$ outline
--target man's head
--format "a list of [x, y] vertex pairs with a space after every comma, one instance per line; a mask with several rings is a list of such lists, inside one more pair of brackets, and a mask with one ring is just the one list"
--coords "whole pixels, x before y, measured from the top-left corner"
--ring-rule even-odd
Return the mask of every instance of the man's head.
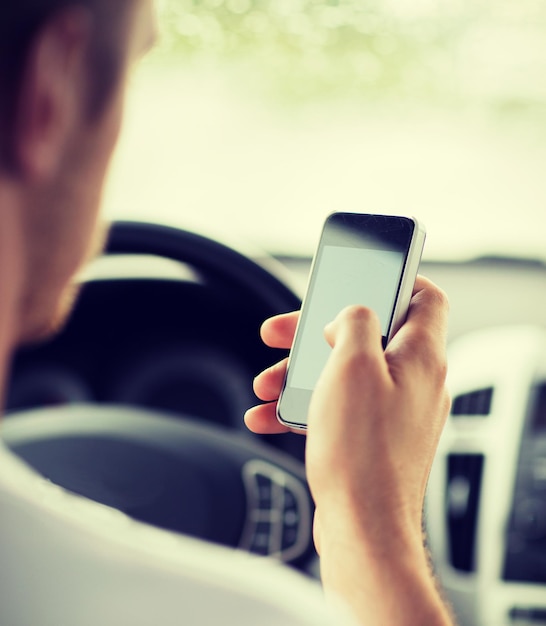
[[22, 281], [18, 306], [18, 342], [41, 336], [60, 323], [70, 308], [72, 278], [83, 262], [96, 251], [98, 209], [107, 168], [120, 128], [127, 70], [149, 45], [154, 35], [152, 0], [20, 0], [0, 8], [0, 225], [2, 211], [12, 211], [11, 223], [16, 225]]

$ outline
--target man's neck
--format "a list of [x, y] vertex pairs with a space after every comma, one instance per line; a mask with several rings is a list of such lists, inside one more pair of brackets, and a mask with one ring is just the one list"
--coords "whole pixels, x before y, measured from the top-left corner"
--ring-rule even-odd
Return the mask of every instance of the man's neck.
[[20, 207], [16, 190], [12, 184], [0, 176], [0, 407], [3, 407], [5, 387], [12, 353], [15, 348], [19, 331], [17, 322], [20, 296], [23, 280], [22, 252], [20, 222]]

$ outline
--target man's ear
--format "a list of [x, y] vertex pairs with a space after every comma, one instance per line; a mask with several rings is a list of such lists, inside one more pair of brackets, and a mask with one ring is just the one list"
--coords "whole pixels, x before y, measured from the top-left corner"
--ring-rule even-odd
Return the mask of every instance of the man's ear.
[[41, 182], [51, 177], [62, 163], [64, 152], [73, 133], [86, 115], [87, 90], [89, 81], [88, 51], [91, 35], [91, 15], [83, 8], [71, 8], [59, 12], [46, 22], [36, 35], [27, 55], [16, 105], [13, 144], [16, 169], [30, 182]]

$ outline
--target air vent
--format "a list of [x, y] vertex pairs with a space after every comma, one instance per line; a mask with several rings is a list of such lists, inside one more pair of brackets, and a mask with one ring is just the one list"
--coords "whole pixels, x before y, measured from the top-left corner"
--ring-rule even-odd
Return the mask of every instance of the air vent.
[[454, 569], [466, 572], [472, 572], [476, 570], [475, 559], [475, 546], [481, 483], [484, 459], [482, 454], [450, 454], [447, 461], [446, 520], [448, 533], [449, 559]]
[[456, 417], [461, 416], [486, 416], [490, 414], [493, 395], [493, 388], [489, 387], [457, 396], [453, 399], [451, 415]]
[[534, 388], [534, 398], [531, 419], [531, 428], [534, 433], [539, 433], [542, 437], [546, 432], [546, 383], [542, 382]]
[[510, 611], [509, 616], [510, 620], [514, 623], [523, 625], [526, 624], [546, 624], [546, 608], [513, 607]]

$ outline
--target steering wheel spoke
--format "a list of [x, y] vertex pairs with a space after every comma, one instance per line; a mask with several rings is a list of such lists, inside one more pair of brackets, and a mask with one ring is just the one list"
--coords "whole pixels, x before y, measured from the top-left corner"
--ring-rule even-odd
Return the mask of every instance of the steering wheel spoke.
[[171, 531], [277, 558], [288, 563], [304, 563], [314, 555], [311, 532], [313, 503], [306, 483], [304, 469], [300, 463], [247, 435], [150, 410], [96, 405], [75, 405], [62, 408], [39, 409], [9, 417], [3, 425], [2, 436], [7, 446], [47, 479], [75, 493], [119, 510], [136, 519]]

